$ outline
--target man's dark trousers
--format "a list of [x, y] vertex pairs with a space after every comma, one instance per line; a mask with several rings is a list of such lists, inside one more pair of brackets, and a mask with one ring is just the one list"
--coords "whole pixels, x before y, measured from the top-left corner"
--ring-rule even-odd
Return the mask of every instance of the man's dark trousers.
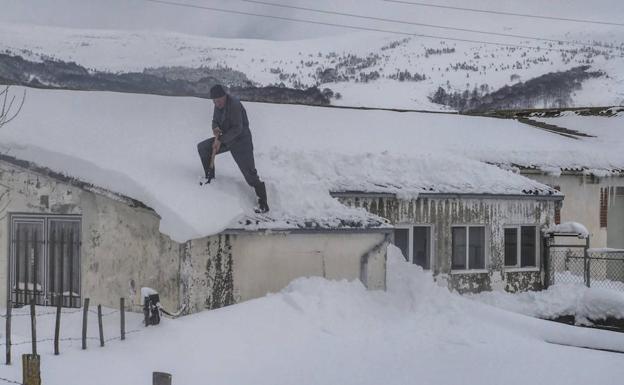
[[[262, 184], [257, 173], [253, 152], [253, 144], [251, 135], [245, 135], [235, 139], [227, 145], [224, 143], [221, 144], [218, 154], [225, 152], [230, 151], [235, 161], [243, 175], [247, 183], [251, 186], [255, 188]], [[210, 162], [214, 140], [214, 138], [210, 138], [199, 143], [197, 146], [199, 154], [206, 176], [208, 175], [210, 168]]]

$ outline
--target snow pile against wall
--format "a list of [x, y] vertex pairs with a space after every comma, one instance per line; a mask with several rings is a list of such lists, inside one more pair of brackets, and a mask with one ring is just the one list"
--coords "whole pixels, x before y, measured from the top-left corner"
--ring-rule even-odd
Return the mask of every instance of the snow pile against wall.
[[[559, 146], [565, 138], [533, 130], [515, 122], [493, 119], [411, 113], [405, 114], [382, 111], [359, 111], [251, 103], [246, 103], [253, 135], [259, 175], [267, 181], [273, 227], [280, 228], [308, 221], [327, 223], [367, 223], [372, 218], [363, 209], [346, 208], [328, 195], [331, 190], [356, 190], [390, 192], [413, 196], [421, 192], [516, 194], [535, 193], [548, 195], [557, 193], [537, 182], [481, 162], [490, 158], [499, 158], [512, 147], [527, 161], [533, 156], [519, 151], [543, 140]], [[251, 212], [256, 199], [253, 190], [246, 185], [235, 163], [228, 154], [217, 157], [217, 179], [209, 186], [199, 187], [197, 181], [203, 173], [195, 145], [211, 135], [212, 104], [208, 100], [97, 92], [48, 91], [28, 89], [26, 103], [19, 118], [0, 132], [0, 140], [7, 155], [24, 159], [139, 200], [156, 210], [162, 217], [161, 230], [176, 240], [183, 241], [220, 232], [238, 219]]]
[[[128, 330], [140, 329], [123, 342], [111, 341], [103, 348], [95, 347], [97, 339], [90, 341], [88, 351], [80, 351], [80, 342], [61, 341], [61, 356], [53, 356], [51, 345], [40, 345], [45, 383], [52, 385], [68, 384], [83, 378], [91, 385], [125, 384], [148, 385], [153, 370], [172, 372], [174, 383], [193, 385], [206, 383], [206, 377], [213, 384], [298, 384], [396, 385], [409, 383], [444, 384], [460, 383], [493, 385], [505, 378], [505, 384], [518, 385], [530, 383], [538, 376], [542, 382], [554, 385], [606, 384], [624, 375], [620, 355], [554, 345], [544, 341], [624, 350], [624, 335], [575, 327], [536, 319], [468, 300], [437, 285], [429, 273], [412, 264], [406, 263], [397, 248], [389, 247], [388, 291], [367, 291], [359, 281], [330, 281], [319, 278], [302, 278], [294, 281], [281, 292], [244, 303], [176, 319], [164, 318], [157, 327], [142, 328], [136, 317], [128, 318]], [[29, 317], [13, 317], [14, 341], [28, 341]], [[62, 337], [74, 332], [74, 325], [80, 325], [80, 313], [63, 316]], [[54, 330], [54, 316], [38, 318], [39, 335], [45, 338]], [[0, 366], [0, 376], [7, 378], [20, 378], [20, 365]], [[27, 352], [29, 344], [13, 346], [14, 356]], [[98, 328], [89, 326], [89, 336], [97, 338]], [[540, 357], [533, 360], [525, 360], [518, 366], [518, 357]], [[106, 328], [107, 337], [115, 334]], [[541, 357], [548, 357], [547, 367]]]
[[469, 296], [471, 299], [507, 310], [539, 318], [552, 319], [562, 316], [574, 316], [577, 324], [591, 325], [593, 321], [599, 321], [611, 318], [624, 319], [624, 294], [618, 291], [596, 288], [588, 288], [582, 284], [557, 284], [544, 291], [534, 292], [525, 292], [513, 294], [502, 292], [485, 292]]

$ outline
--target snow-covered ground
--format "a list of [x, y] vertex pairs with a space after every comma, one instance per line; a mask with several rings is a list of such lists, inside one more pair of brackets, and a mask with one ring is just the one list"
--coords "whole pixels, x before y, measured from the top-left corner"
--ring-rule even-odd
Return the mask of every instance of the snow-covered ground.
[[[61, 343], [61, 356], [53, 356], [52, 341], [41, 342], [43, 384], [68, 385], [87, 383], [91, 385], [151, 385], [151, 371], [172, 372], [174, 384], [330, 384], [387, 385], [415, 383], [446, 385], [456, 383], [488, 385], [501, 383], [522, 385], [536, 381], [550, 385], [613, 384], [614, 379], [623, 377], [622, 354], [558, 345], [563, 344], [624, 351], [624, 334], [575, 327], [541, 320], [502, 310], [461, 297], [434, 283], [432, 277], [415, 265], [406, 263], [396, 247], [389, 248], [388, 292], [367, 291], [359, 281], [328, 281], [321, 278], [304, 278], [294, 281], [282, 292], [244, 303], [173, 320], [164, 319], [160, 326], [140, 329], [138, 316], [129, 318], [128, 330], [141, 329], [128, 335], [125, 342], [114, 340], [101, 349], [96, 339], [90, 340], [88, 351], [80, 351], [80, 341]], [[62, 336], [79, 336], [81, 313], [63, 315]], [[15, 317], [13, 341], [28, 341], [28, 317]], [[42, 338], [52, 335], [54, 316], [43, 316], [38, 319], [38, 333]], [[19, 363], [8, 367], [0, 364], [0, 377], [20, 380], [21, 370]], [[116, 336], [117, 319], [113, 315], [105, 317], [106, 337]], [[29, 344], [13, 347], [13, 358], [28, 351]], [[97, 339], [97, 330], [91, 323], [88, 335]]]
[[579, 282], [575, 283], [569, 278], [560, 278], [560, 282], [571, 282], [557, 284], [544, 291], [534, 292], [526, 292], [513, 294], [504, 292], [485, 292], [468, 296], [480, 302], [525, 315], [547, 319], [552, 319], [562, 316], [574, 315], [577, 324], [591, 325], [593, 321], [601, 321], [610, 317], [624, 319], [624, 292], [606, 289], [597, 287], [587, 288], [583, 283], [583, 278], [579, 277]]
[[[351, 31], [343, 35], [295, 41], [279, 41], [217, 38], [168, 32], [142, 31], [66, 29], [0, 22], [0, 51], [38, 61], [49, 58], [77, 63], [90, 69], [114, 72], [142, 71], [147, 68], [180, 66], [190, 68], [229, 68], [242, 72], [257, 85], [274, 85], [282, 83], [291, 87], [327, 87], [342, 94], [342, 98], [333, 100], [334, 104], [356, 106], [441, 110], [444, 106], [430, 102], [429, 98], [440, 86], [451, 92], [486, 88], [488, 92], [551, 72], [564, 71], [582, 65], [589, 65], [592, 71], [601, 71], [608, 75], [588, 81], [572, 95], [573, 105], [586, 106], [621, 105], [624, 101], [624, 51], [621, 28], [586, 28], [576, 25], [561, 29], [551, 24], [543, 24], [540, 29], [528, 29], [522, 34], [567, 41], [562, 43], [529, 40], [518, 38], [442, 33], [447, 36], [490, 41], [528, 47], [509, 47], [384, 33]], [[508, 19], [488, 18], [488, 29], [512, 34]], [[406, 70], [412, 75], [426, 75], [423, 81], [400, 81], [390, 77]], [[336, 69], [337, 78], [331, 79], [318, 75], [329, 69]], [[406, 27], [393, 25], [390, 30], [404, 31]], [[361, 82], [361, 76], [370, 78], [379, 76], [376, 80]], [[396, 16], [407, 17], [398, 10]]]
[[[624, 154], [621, 150], [623, 131], [614, 129], [607, 133], [600, 127], [586, 126], [587, 132], [597, 134], [596, 138], [571, 139], [510, 120], [473, 117], [450, 114], [402, 113], [386, 111], [364, 111], [301, 106], [245, 103], [251, 124], [259, 173], [268, 183], [269, 200], [275, 227], [285, 227], [308, 220], [331, 224], [340, 219], [366, 221], [369, 217], [364, 211], [346, 208], [330, 197], [329, 191], [353, 190], [395, 193], [414, 197], [423, 192], [523, 194], [523, 190], [549, 191], [546, 186], [490, 164], [534, 166], [556, 173], [566, 167], [588, 168], [602, 174], [612, 169], [624, 169]], [[0, 141], [6, 154], [24, 159], [142, 201], [162, 215], [161, 231], [181, 241], [219, 232], [250, 212], [255, 202], [253, 190], [247, 187], [231, 157], [226, 154], [217, 158], [217, 180], [209, 186], [199, 187], [197, 181], [202, 172], [195, 144], [209, 137], [213, 105], [209, 100], [102, 92], [55, 91], [28, 89], [25, 105], [19, 117], [0, 131]], [[607, 119], [618, 123], [624, 119], [621, 115]], [[14, 88], [12, 92], [20, 94], [22, 89]]]

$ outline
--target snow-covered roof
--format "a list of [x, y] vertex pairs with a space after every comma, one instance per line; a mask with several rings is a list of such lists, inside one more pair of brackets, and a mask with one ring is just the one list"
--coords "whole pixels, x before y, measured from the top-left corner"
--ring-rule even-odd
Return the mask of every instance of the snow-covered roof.
[[230, 155], [220, 155], [217, 159], [217, 179], [209, 186], [200, 187], [197, 183], [202, 171], [195, 144], [211, 135], [212, 102], [203, 99], [97, 92], [57, 91], [29, 89], [25, 105], [19, 117], [0, 132], [0, 138], [8, 155], [33, 162], [138, 200], [153, 208], [162, 217], [161, 230], [176, 240], [186, 240], [220, 232], [227, 228], [244, 228], [252, 218], [251, 225], [269, 228], [299, 228], [307, 222], [337, 227], [381, 225], [378, 219], [360, 209], [345, 207], [329, 195], [333, 191], [360, 191], [394, 193], [404, 197], [414, 197], [423, 192], [521, 195], [532, 194], [559, 194], [547, 186], [488, 163], [533, 163], [565, 165], [583, 158], [603, 166], [622, 160], [623, 155], [612, 151], [608, 144], [572, 139], [539, 130], [512, 120], [454, 115], [350, 110], [288, 105], [245, 103], [251, 123], [259, 174], [267, 183], [271, 215], [268, 220], [254, 221], [250, 214], [255, 203], [254, 192], [245, 183]]

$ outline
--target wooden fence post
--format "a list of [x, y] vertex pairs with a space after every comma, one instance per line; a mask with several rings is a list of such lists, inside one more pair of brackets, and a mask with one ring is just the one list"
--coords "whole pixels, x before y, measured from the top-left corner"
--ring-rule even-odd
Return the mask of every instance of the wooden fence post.
[[90, 302], [89, 298], [85, 298], [84, 303], [83, 314], [82, 335], [82, 349], [85, 350], [87, 349], [87, 319], [88, 315], [89, 303]]
[[102, 318], [102, 307], [100, 303], [98, 306], [98, 320], [99, 330], [100, 346], [103, 347], [104, 345], [103, 323]]
[[35, 300], [33, 297], [30, 302], [30, 308], [31, 326], [32, 348], [32, 354], [33, 356], [37, 356], [37, 344], [36, 327]]
[[55, 356], [60, 354], [59, 347], [60, 328], [61, 314], [61, 302], [59, 301], [57, 305], [56, 314], [55, 330], [54, 345], [54, 352]]
[[22, 380], [23, 385], [41, 385], [40, 364], [40, 356], [36, 355], [23, 354], [22, 357], [23, 379]]
[[6, 335], [5, 334], [6, 340], [6, 365], [11, 365], [11, 326], [12, 304], [10, 298], [7, 302], [6, 317], [5, 331]]
[[171, 385], [172, 383], [172, 375], [167, 373], [161, 372], [153, 372], [153, 385]]
[[125, 340], [125, 298], [121, 297], [123, 298], [120, 298], [120, 319], [121, 337], [121, 341]]

